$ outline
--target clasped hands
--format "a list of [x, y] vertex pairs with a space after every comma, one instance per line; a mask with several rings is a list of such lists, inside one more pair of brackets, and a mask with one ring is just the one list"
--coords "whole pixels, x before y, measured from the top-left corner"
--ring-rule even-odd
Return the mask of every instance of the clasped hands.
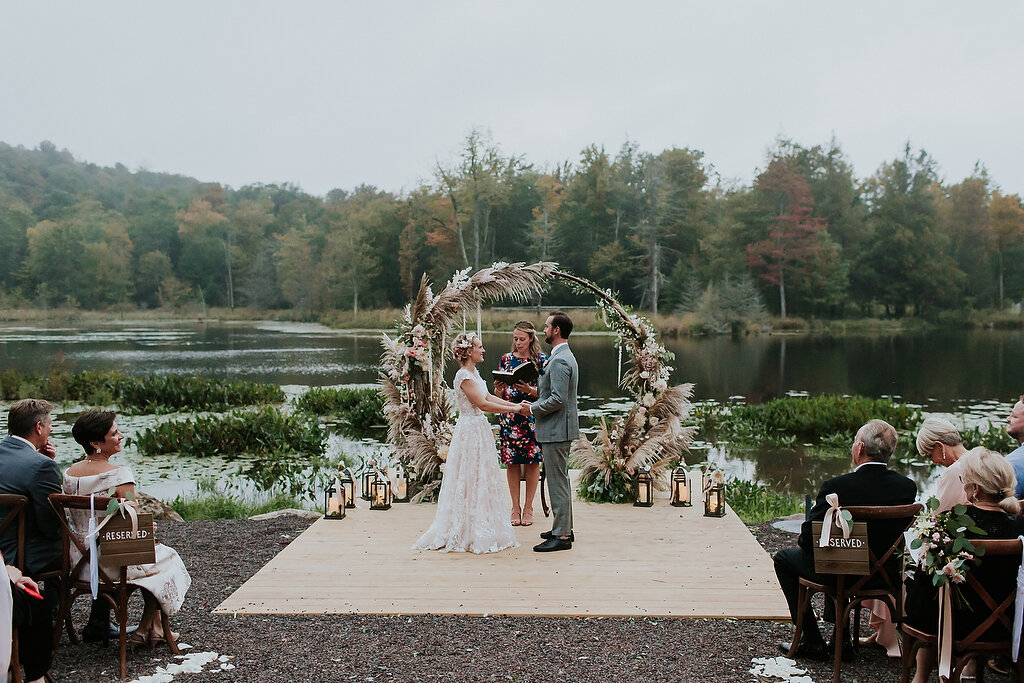
[[531, 409], [531, 403], [524, 400], [519, 404], [519, 408], [515, 412], [526, 417], [528, 417], [532, 414]]

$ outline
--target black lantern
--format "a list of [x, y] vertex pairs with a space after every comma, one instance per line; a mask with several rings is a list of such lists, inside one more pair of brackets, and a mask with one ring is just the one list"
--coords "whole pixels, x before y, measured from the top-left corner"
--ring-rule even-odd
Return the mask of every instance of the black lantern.
[[393, 503], [404, 503], [409, 502], [409, 497], [408, 493], [409, 485], [408, 475], [404, 468], [400, 463], [395, 465], [395, 469], [393, 475]]
[[370, 510], [385, 510], [390, 509], [393, 498], [393, 493], [390, 480], [386, 474], [375, 469], [375, 476], [370, 485]]
[[355, 508], [355, 482], [352, 470], [346, 467], [340, 474], [340, 484], [343, 489], [345, 494], [346, 508]]
[[724, 479], [721, 472], [716, 472], [708, 477], [705, 492], [705, 507], [704, 516], [709, 517], [724, 517], [726, 513], [725, 502], [725, 488]]
[[649, 468], [641, 468], [637, 470], [635, 480], [635, 497], [634, 506], [639, 507], [649, 507], [653, 506], [653, 480]]
[[366, 462], [364, 471], [362, 475], [362, 491], [361, 498], [368, 501], [371, 500], [371, 494], [370, 487], [376, 475], [376, 470], [374, 460], [370, 460]]
[[681, 461], [679, 466], [675, 469], [672, 476], [671, 493], [671, 505], [678, 507], [689, 507], [692, 505], [691, 496], [691, 486], [683, 463]]
[[324, 518], [339, 520], [345, 518], [346, 514], [346, 489], [336, 478], [333, 483], [329, 484], [325, 493], [325, 509]]

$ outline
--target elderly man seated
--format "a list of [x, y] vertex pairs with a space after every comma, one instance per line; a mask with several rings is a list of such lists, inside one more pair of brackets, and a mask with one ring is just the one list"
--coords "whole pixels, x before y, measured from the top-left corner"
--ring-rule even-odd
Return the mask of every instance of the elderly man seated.
[[[794, 624], [797, 617], [799, 578], [804, 577], [816, 582], [824, 579], [814, 573], [812, 522], [823, 520], [829, 507], [826, 496], [833, 493], [837, 494], [841, 506], [857, 506], [904, 505], [914, 503], [917, 492], [916, 484], [908, 478], [887, 468], [887, 464], [896, 447], [897, 433], [891, 425], [881, 420], [872, 420], [858, 430], [851, 451], [854, 468], [852, 472], [832, 478], [822, 484], [814, 505], [802, 527], [798, 542], [799, 547], [780, 550], [773, 559], [777, 576], [788, 603]], [[802, 639], [795, 656], [811, 659], [823, 659], [829, 656], [831, 647], [826, 647], [812, 609], [805, 617]], [[904, 530], [905, 524], [897, 522], [881, 521], [872, 523], [868, 530], [871, 547], [888, 548]], [[826, 601], [826, 618], [834, 616], [830, 601]], [[783, 643], [779, 646], [788, 653], [791, 643]], [[844, 655], [852, 650], [844, 643]]]

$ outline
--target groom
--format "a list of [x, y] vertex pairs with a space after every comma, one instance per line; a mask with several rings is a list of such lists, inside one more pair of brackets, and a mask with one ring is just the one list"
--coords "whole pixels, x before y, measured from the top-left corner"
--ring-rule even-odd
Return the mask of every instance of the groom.
[[541, 445], [553, 512], [553, 530], [540, 534], [545, 541], [533, 548], [539, 553], [571, 549], [574, 536], [572, 529], [571, 490], [568, 473], [568, 457], [572, 441], [579, 437], [577, 398], [578, 366], [567, 342], [573, 328], [572, 320], [564, 312], [556, 311], [547, 318], [544, 328], [545, 339], [552, 349], [547, 362], [541, 371], [538, 383], [538, 399], [535, 403], [523, 402], [521, 412], [525, 415], [534, 414], [536, 440]]

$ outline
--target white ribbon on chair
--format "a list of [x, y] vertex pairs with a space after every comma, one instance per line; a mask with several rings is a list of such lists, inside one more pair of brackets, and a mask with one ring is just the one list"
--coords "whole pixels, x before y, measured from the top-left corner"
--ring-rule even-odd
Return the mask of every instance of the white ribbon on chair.
[[841, 527], [843, 533], [843, 537], [848, 539], [850, 537], [852, 530], [848, 522], [841, 513], [839, 502], [838, 494], [834, 493], [826, 494], [825, 500], [830, 506], [826, 512], [823, 521], [821, 533], [818, 544], [819, 547], [828, 547], [831, 537], [831, 530], [833, 523]]
[[[115, 515], [108, 515], [97, 525], [94, 502], [95, 493], [90, 495], [90, 516], [86, 538], [89, 542], [90, 552], [90, 585], [93, 601], [98, 597], [100, 553], [99, 548], [99, 533], [102, 529]], [[138, 516], [134, 505], [124, 505], [125, 499], [120, 499], [121, 509], [127, 513], [132, 522], [132, 538], [138, 537]]]
[[951, 675], [952, 662], [953, 628], [952, 624], [953, 616], [951, 601], [951, 589], [949, 584], [944, 584], [939, 587], [938, 639], [939, 661], [939, 674], [940, 680], [944, 678], [948, 680]]
[[[1020, 647], [1022, 628], [1024, 625], [1024, 554], [1022, 554], [1022, 563], [1018, 570], [1017, 581], [1017, 590], [1015, 602], [1014, 617], [1012, 639], [1012, 659], [1015, 664], [1018, 660], [1018, 652]], [[1018, 537], [1024, 545], [1024, 535]]]

